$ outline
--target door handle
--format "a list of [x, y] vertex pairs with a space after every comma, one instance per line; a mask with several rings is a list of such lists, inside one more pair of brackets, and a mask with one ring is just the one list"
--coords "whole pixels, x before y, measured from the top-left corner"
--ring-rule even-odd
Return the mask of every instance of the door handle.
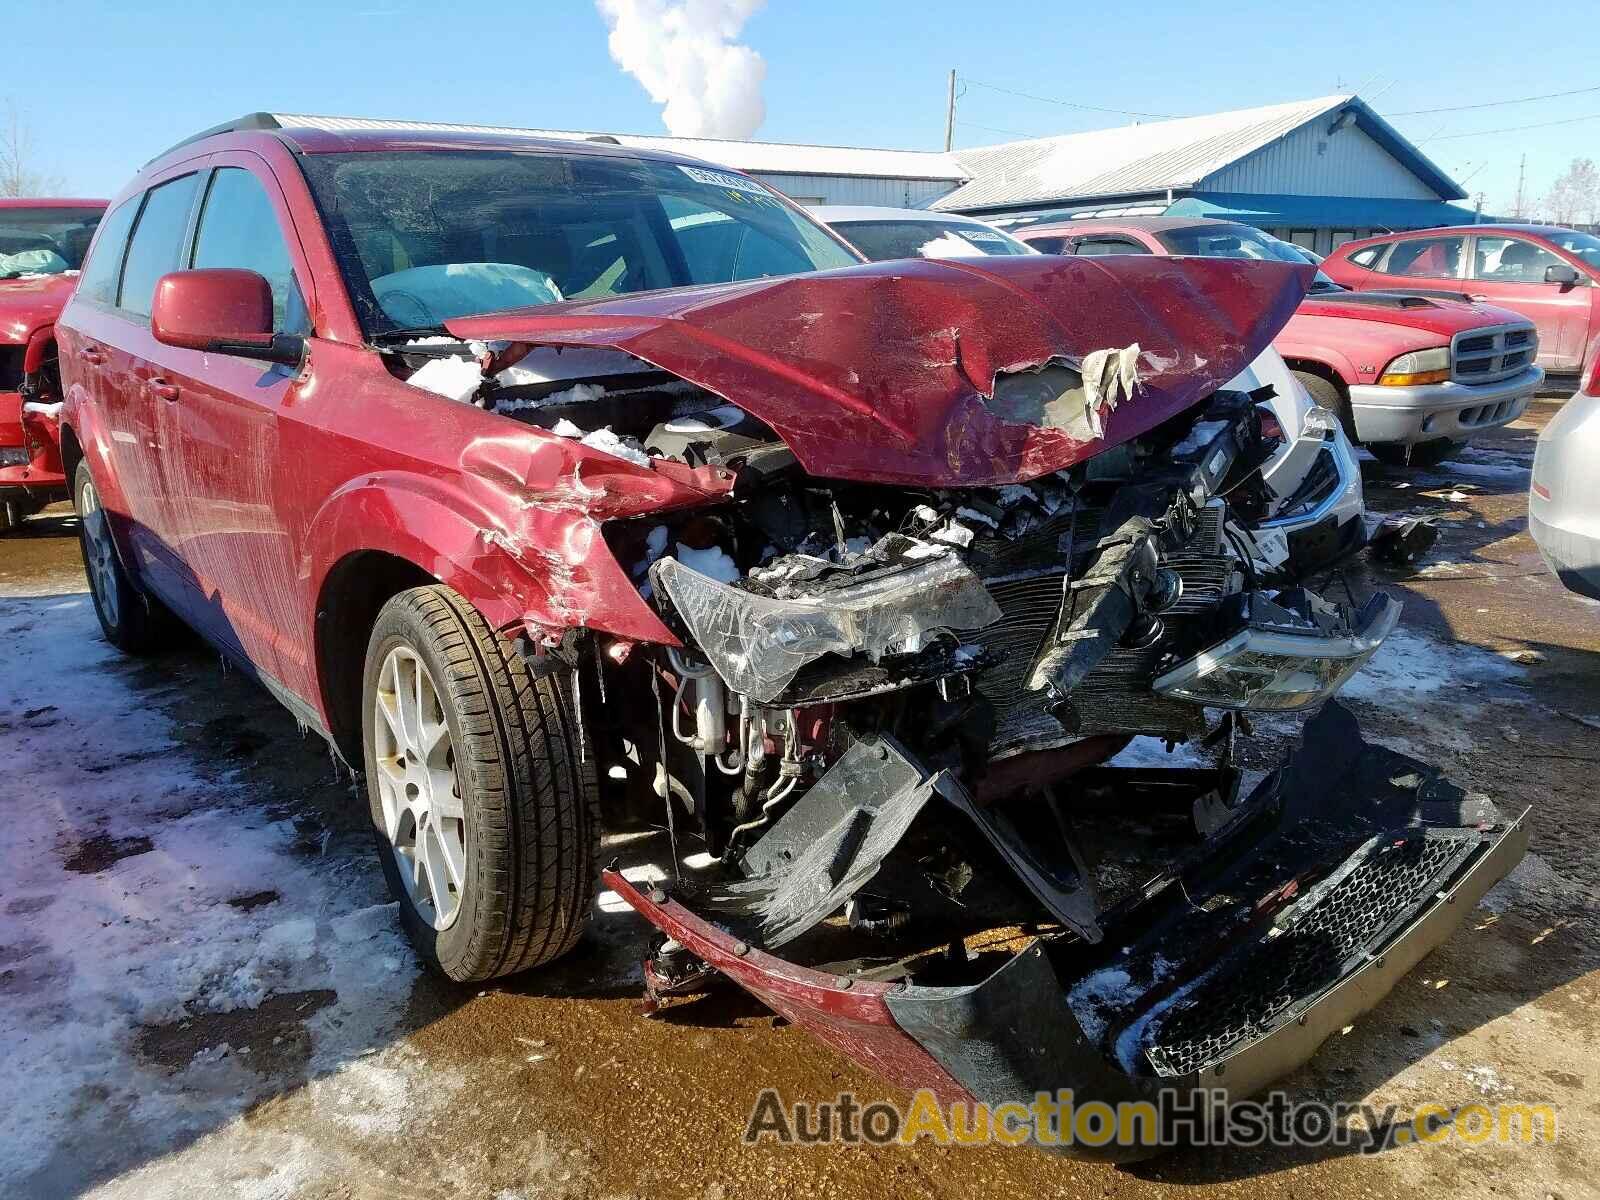
[[103, 364], [105, 360], [104, 354], [99, 350], [92, 347], [86, 347], [79, 350], [79, 358], [83, 361], [95, 365]]
[[1469, 294], [1469, 299], [1475, 302], [1488, 302], [1490, 298], [1489, 296], [1482, 294]]
[[177, 385], [173, 384], [161, 377], [152, 377], [147, 382], [147, 386], [152, 393], [163, 400], [174, 401], [179, 399], [180, 391]]

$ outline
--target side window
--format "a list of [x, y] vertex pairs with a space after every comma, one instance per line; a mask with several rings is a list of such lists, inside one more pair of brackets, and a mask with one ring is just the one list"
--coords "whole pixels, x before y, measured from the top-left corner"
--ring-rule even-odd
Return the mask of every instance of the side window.
[[120, 291], [119, 307], [144, 318], [150, 315], [155, 286], [161, 276], [179, 269], [182, 244], [197, 185], [197, 176], [188, 175], [161, 185], [150, 190], [130, 243]]
[[1352, 264], [1365, 269], [1375, 269], [1377, 263], [1384, 253], [1392, 243], [1382, 243], [1366, 247], [1351, 254], [1348, 259]]
[[130, 230], [143, 195], [135, 195], [116, 207], [101, 223], [98, 239], [91, 255], [83, 267], [77, 291], [87, 299], [107, 305], [115, 305], [117, 287]]
[[1139, 243], [1120, 238], [1086, 237], [1078, 241], [1075, 254], [1093, 256], [1136, 254], [1149, 254], [1148, 248]]
[[1062, 254], [1068, 240], [1064, 237], [1058, 236], [1043, 236], [1030, 239], [1026, 239], [1029, 245], [1042, 253], [1057, 255]]
[[1464, 239], [1459, 236], [1431, 238], [1419, 238], [1398, 243], [1383, 270], [1385, 274], [1433, 278], [1454, 278], [1458, 276], [1462, 255]]
[[243, 268], [262, 275], [272, 287], [275, 332], [297, 334], [310, 333], [309, 317], [293, 272], [289, 252], [275, 211], [263, 185], [251, 172], [240, 168], [220, 168], [213, 175], [201, 213], [192, 266], [196, 268]]
[[1544, 284], [1546, 268], [1565, 264], [1558, 256], [1535, 243], [1518, 238], [1477, 236], [1473, 258], [1473, 278], [1486, 281]]

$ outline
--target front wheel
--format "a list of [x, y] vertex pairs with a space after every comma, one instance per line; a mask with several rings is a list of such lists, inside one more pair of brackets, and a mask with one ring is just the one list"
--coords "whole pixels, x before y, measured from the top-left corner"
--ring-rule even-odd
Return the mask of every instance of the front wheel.
[[435, 584], [399, 593], [382, 608], [370, 637], [364, 674], [363, 743], [370, 811], [386, 879], [400, 906], [403, 924], [424, 960], [454, 981], [476, 982], [542, 965], [571, 950], [583, 932], [595, 895], [599, 845], [598, 794], [592, 763], [583, 761], [577, 713], [554, 678], [533, 678], [521, 656], [457, 593]]

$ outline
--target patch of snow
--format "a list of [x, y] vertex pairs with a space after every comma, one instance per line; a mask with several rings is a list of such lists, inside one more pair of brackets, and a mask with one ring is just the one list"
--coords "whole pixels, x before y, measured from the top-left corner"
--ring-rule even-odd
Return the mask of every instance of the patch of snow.
[[[503, 413], [539, 409], [560, 405], [588, 403], [606, 395], [606, 387], [596, 384], [577, 384], [569, 388], [540, 398], [500, 398], [496, 400], [496, 411]], [[503, 371], [495, 378], [500, 379], [507, 373]]]
[[583, 437], [585, 431], [569, 419], [561, 418], [555, 424], [549, 431], [557, 436], [573, 439], [579, 439]]
[[64, 407], [64, 402], [60, 401], [46, 403], [35, 401], [30, 401], [23, 404], [22, 412], [41, 415], [55, 419], [59, 419]]
[[733, 559], [722, 549], [716, 546], [701, 550], [678, 543], [675, 549], [675, 557], [682, 565], [703, 575], [723, 583], [731, 584], [739, 581], [742, 575]]
[[963, 520], [978, 523], [992, 529], [998, 529], [998, 523], [995, 518], [979, 510], [964, 506], [957, 509], [956, 516]]
[[634, 444], [619, 437], [608, 425], [584, 434], [580, 439], [580, 444], [603, 453], [643, 467], [650, 467], [651, 461], [648, 455]]
[[457, 402], [470, 402], [484, 381], [482, 369], [476, 360], [452, 356], [432, 359], [411, 374], [407, 382], [414, 386]]
[[1158, 737], [1136, 736], [1121, 752], [1106, 762], [1106, 766], [1143, 768], [1150, 767], [1168, 767], [1183, 768], [1208, 766], [1209, 762], [1194, 742], [1178, 743], [1169, 751], [1164, 740]]
[[1403, 627], [1393, 631], [1366, 666], [1341, 689], [1340, 696], [1412, 713], [1416, 697], [1432, 695], [1450, 686], [1475, 687], [1519, 678], [1522, 673], [1517, 666], [1492, 652], [1463, 644], [1447, 645]]
[[[249, 775], [201, 764], [175, 737], [172, 725], [101, 636], [87, 595], [61, 599], [0, 598], [0, 644], [31, 665], [28, 674], [0, 670], [0, 762], [29, 785], [30, 819], [0, 823], [0, 857], [9, 872], [0, 905], [0, 944], [13, 952], [0, 1005], [0, 1041], [6, 1048], [8, 1078], [26, 1082], [28, 1103], [0, 1106], [0, 1196], [29, 1194], [35, 1174], [64, 1153], [109, 1163], [150, 1160], [199, 1138], [221, 1137], [263, 1091], [241, 1050], [202, 1045], [179, 1071], [147, 1062], [137, 1052], [140, 1028], [255, 1007], [272, 995], [326, 989], [336, 999], [303, 1019], [310, 1040], [309, 1089], [338, 1088], [359, 1055], [398, 1027], [419, 971], [372, 859], [369, 838], [334, 841], [325, 857], [303, 854], [304, 833], [267, 807]], [[70, 871], [65, 863], [88, 842], [130, 846], [143, 837], [151, 846], [91, 872]], [[135, 1182], [141, 1170], [105, 1186], [107, 1192], [143, 1197], [180, 1194]], [[268, 886], [280, 893], [275, 901], [245, 910], [228, 902]], [[431, 1078], [405, 1101], [446, 1090]]]
[[495, 381], [504, 386], [521, 386], [572, 379], [639, 373], [650, 369], [647, 364], [627, 353], [610, 349], [534, 347], [522, 360], [497, 372]]

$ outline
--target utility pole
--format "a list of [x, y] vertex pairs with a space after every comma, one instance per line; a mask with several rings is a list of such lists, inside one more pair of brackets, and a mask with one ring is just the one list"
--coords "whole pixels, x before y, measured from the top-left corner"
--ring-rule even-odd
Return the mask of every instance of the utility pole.
[[1521, 220], [1524, 216], [1525, 190], [1525, 177], [1526, 153], [1521, 156], [1519, 167], [1519, 178], [1514, 207], [1514, 219]]
[[1482, 215], [1485, 193], [1480, 190], [1476, 195], [1475, 199], [1474, 224], [1482, 223]]
[[948, 79], [947, 108], [945, 130], [944, 149], [947, 153], [953, 149], [953, 130], [956, 99], [956, 70], [951, 68]]

